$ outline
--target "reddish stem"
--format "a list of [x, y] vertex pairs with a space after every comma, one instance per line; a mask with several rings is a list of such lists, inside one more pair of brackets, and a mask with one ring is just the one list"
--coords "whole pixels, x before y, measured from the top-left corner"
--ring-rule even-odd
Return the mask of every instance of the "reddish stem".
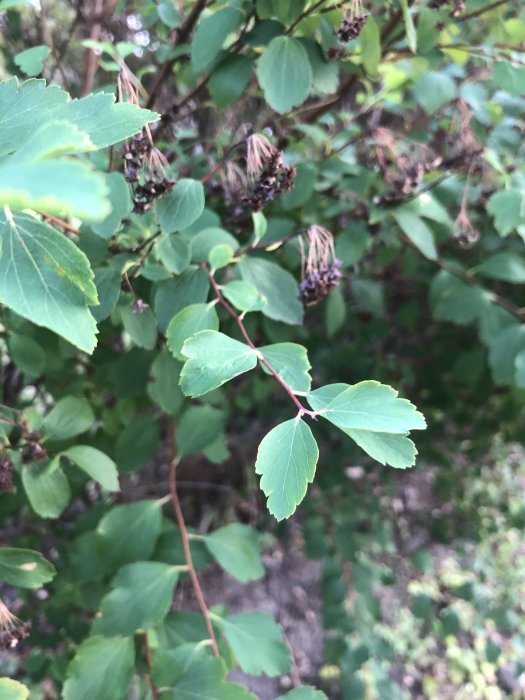
[[268, 370], [286, 392], [299, 411], [300, 415], [307, 415], [316, 420], [316, 412], [305, 408], [297, 398], [292, 390], [267, 360], [262, 355], [252, 341], [248, 334], [241, 318], [223, 296], [217, 283], [212, 273], [208, 269], [208, 275], [216, 296], [223, 307], [235, 320], [248, 346], [257, 352], [258, 359]]

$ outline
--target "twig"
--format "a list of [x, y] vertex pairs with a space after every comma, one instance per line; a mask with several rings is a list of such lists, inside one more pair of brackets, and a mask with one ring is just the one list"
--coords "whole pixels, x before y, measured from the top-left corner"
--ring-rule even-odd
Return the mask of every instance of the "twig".
[[303, 20], [314, 12], [319, 7], [327, 1], [325, 0], [319, 0], [316, 3], [306, 10], [301, 13], [291, 25], [286, 32], [287, 35], [290, 35], [294, 30]]
[[148, 669], [148, 681], [152, 695], [153, 699], [156, 700], [159, 695], [159, 691], [154, 684], [152, 672], [153, 672], [153, 662], [148, 637], [147, 631], [143, 632], [144, 647], [144, 651], [147, 665]]
[[507, 4], [508, 0], [498, 0], [491, 4], [470, 13], [460, 16], [456, 18], [456, 22], [461, 22], [477, 17], [502, 5]]
[[68, 231], [77, 235], [80, 235], [80, 231], [65, 221], [52, 215], [46, 213], [40, 212], [43, 217], [48, 221], [53, 223]]
[[230, 304], [226, 300], [222, 294], [220, 288], [215, 279], [211, 271], [207, 269], [208, 275], [215, 294], [218, 300], [226, 311], [234, 318], [248, 346], [256, 352], [259, 360], [267, 369], [285, 391], [298, 409], [300, 416], [307, 415], [315, 420], [317, 416], [316, 412], [308, 409], [299, 401], [292, 390], [267, 360], [262, 355], [254, 344], [247, 332], [241, 317], [236, 312]]
[[242, 141], [232, 145], [210, 171], [205, 175], [200, 180], [202, 184], [206, 184], [220, 169], [225, 163], [228, 158], [234, 150], [246, 142]]
[[168, 423], [168, 441], [170, 457], [169, 474], [170, 489], [173, 506], [181, 537], [185, 559], [195, 595], [205, 622], [206, 627], [214, 656], [219, 656], [219, 652], [210, 614], [196, 573], [192, 557], [189, 538], [182, 510], [177, 491], [176, 469], [179, 461], [176, 455], [176, 443], [175, 422], [171, 417]]
[[[89, 48], [86, 55], [86, 59], [83, 83], [80, 95], [85, 96], [93, 90], [94, 78], [98, 63], [98, 57], [93, 48]], [[94, 11], [95, 18], [90, 33], [90, 40], [94, 41], [98, 41], [102, 28], [101, 17], [103, 10], [103, 0], [95, 0]]]

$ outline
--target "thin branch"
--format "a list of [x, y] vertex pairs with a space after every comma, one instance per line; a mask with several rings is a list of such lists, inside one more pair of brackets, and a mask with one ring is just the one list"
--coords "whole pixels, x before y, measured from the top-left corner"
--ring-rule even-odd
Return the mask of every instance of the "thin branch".
[[326, 2], [326, 0], [319, 0], [316, 3], [306, 10], [301, 13], [292, 24], [285, 33], [289, 36], [299, 24], [307, 17], [312, 14], [315, 10]]
[[[91, 92], [93, 88], [95, 74], [98, 64], [98, 57], [92, 47], [87, 50], [83, 82], [81, 91], [81, 95], [84, 96]], [[89, 39], [98, 42], [102, 28], [101, 18], [103, 11], [103, 0], [95, 0], [94, 11], [95, 19], [92, 26]]]
[[200, 180], [202, 184], [206, 184], [220, 169], [224, 165], [228, 158], [234, 150], [245, 143], [245, 141], [241, 141], [234, 144], [230, 147], [222, 157], [209, 172], [205, 175]]
[[219, 652], [210, 614], [195, 569], [192, 557], [189, 538], [177, 490], [176, 470], [179, 460], [176, 455], [176, 443], [175, 422], [171, 417], [168, 423], [168, 439], [170, 464], [169, 467], [169, 477], [171, 497], [172, 502], [181, 537], [185, 559], [195, 595], [205, 622], [212, 649], [215, 656], [219, 656]]
[[461, 22], [480, 16], [485, 13], [500, 6], [508, 3], [508, 0], [498, 0], [491, 4], [470, 13], [455, 18], [455, 22]]
[[314, 419], [317, 417], [317, 413], [306, 408], [297, 398], [293, 391], [272, 366], [262, 355], [253, 342], [247, 332], [241, 317], [236, 312], [230, 304], [226, 300], [222, 294], [220, 288], [215, 279], [211, 271], [208, 269], [209, 278], [215, 294], [218, 300], [226, 311], [234, 318], [248, 346], [256, 352], [259, 360], [267, 369], [285, 391], [298, 409], [300, 416], [307, 415]]
[[74, 227], [70, 224], [63, 220], [47, 213], [39, 212], [47, 221], [55, 224], [59, 226], [65, 230], [80, 236], [80, 230]]
[[159, 696], [159, 691], [154, 684], [152, 675], [153, 669], [153, 662], [151, 653], [151, 649], [149, 643], [147, 630], [143, 634], [144, 648], [144, 652], [148, 669], [147, 677], [153, 699], [156, 700]]

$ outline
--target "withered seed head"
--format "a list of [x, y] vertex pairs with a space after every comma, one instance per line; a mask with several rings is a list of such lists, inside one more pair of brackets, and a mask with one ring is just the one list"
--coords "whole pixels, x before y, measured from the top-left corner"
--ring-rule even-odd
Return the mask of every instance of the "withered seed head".
[[[341, 270], [342, 262], [335, 257], [333, 235], [326, 229], [317, 225], [313, 225], [306, 230], [300, 239], [302, 258], [302, 281], [300, 285], [300, 298], [304, 306], [312, 306], [316, 304], [338, 286], [342, 275]], [[307, 255], [305, 252], [304, 239], [307, 239], [308, 249]]]
[[15, 649], [22, 640], [28, 635], [31, 624], [30, 622], [22, 622], [12, 614], [4, 603], [0, 599], [0, 651], [7, 651]]
[[285, 165], [282, 158], [282, 153], [269, 142], [264, 136], [253, 134], [247, 138], [247, 153], [246, 157], [247, 163], [247, 174], [251, 192], [243, 198], [243, 202], [247, 204], [255, 211], [261, 210], [266, 202], [272, 201], [277, 194], [288, 191], [293, 188], [296, 171], [295, 167]]

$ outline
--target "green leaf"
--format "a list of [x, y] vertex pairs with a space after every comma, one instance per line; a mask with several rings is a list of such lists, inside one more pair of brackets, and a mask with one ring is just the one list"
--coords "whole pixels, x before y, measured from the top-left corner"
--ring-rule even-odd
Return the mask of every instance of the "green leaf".
[[240, 271], [244, 280], [254, 285], [261, 295], [267, 299], [267, 303], [261, 313], [274, 320], [294, 325], [299, 325], [303, 322], [304, 310], [299, 298], [299, 290], [297, 282], [290, 273], [268, 259], [256, 257], [244, 257], [239, 264]]
[[204, 189], [201, 182], [193, 179], [182, 179], [177, 182], [172, 191], [165, 195], [158, 201], [156, 208], [159, 225], [164, 233], [172, 233], [176, 231], [181, 231], [187, 228], [199, 218], [204, 209]]
[[204, 330], [217, 330], [219, 327], [219, 321], [214, 304], [191, 304], [177, 313], [172, 319], [168, 327], [166, 335], [169, 348], [175, 358], [182, 360], [186, 359], [182, 352], [182, 348], [187, 339]]
[[525, 193], [518, 189], [509, 189], [494, 193], [489, 199], [487, 203], [487, 210], [494, 218], [494, 224], [499, 234], [504, 237], [513, 231], [519, 226], [525, 224]]
[[136, 561], [148, 559], [153, 552], [161, 529], [161, 509], [158, 501], [146, 500], [113, 507], [100, 521], [97, 528], [97, 532], [100, 538], [100, 549], [103, 556], [110, 564], [113, 570], [118, 569], [121, 565]]
[[92, 425], [95, 419], [91, 406], [86, 399], [73, 397], [65, 397], [59, 401], [45, 418], [43, 424], [45, 436], [54, 441], [63, 441], [87, 431]]
[[169, 272], [178, 275], [185, 271], [189, 266], [191, 258], [191, 249], [189, 244], [185, 239], [178, 235], [170, 234], [165, 234], [155, 241], [155, 248], [160, 260]]
[[26, 686], [19, 682], [9, 678], [0, 678], [0, 695], [3, 700], [27, 700], [29, 697], [29, 690]]
[[94, 280], [100, 305], [89, 307], [94, 318], [97, 322], [101, 322], [110, 316], [114, 309], [120, 296], [121, 286], [121, 275], [119, 270], [111, 268], [96, 268], [94, 271], [95, 276]]
[[183, 392], [186, 396], [195, 397], [203, 395], [220, 386], [239, 375], [254, 368], [257, 363], [257, 352], [247, 345], [216, 331], [210, 330], [204, 330], [191, 337], [184, 343], [181, 352], [187, 360], [181, 372], [180, 385]]
[[224, 425], [224, 414], [220, 411], [210, 406], [190, 406], [183, 414], [180, 418], [177, 427], [177, 442], [178, 448], [177, 452], [180, 457], [196, 454], [204, 450], [216, 441], [219, 436], [223, 433]]
[[180, 374], [181, 365], [171, 356], [167, 349], [164, 348], [159, 354], [151, 366], [150, 375], [150, 382], [148, 385], [148, 392], [153, 401], [164, 411], [169, 414], [176, 414], [182, 405], [183, 400], [183, 396], [179, 386]]
[[167, 652], [157, 652], [154, 656], [153, 678], [158, 687], [167, 688], [159, 693], [159, 700], [258, 700], [246, 687], [225, 680], [226, 674], [226, 667], [222, 659], [211, 657], [208, 651], [200, 645], [192, 644], [185, 644], [175, 649], [171, 649]]
[[260, 486], [268, 498], [267, 507], [278, 521], [290, 516], [305, 496], [308, 484], [313, 481], [319, 453], [317, 444], [308, 425], [298, 418], [282, 423], [268, 433], [259, 446], [255, 470], [261, 477]]
[[438, 320], [449, 321], [460, 324], [467, 324], [479, 318], [486, 311], [486, 307], [490, 302], [490, 295], [480, 287], [468, 285], [456, 276], [442, 269], [436, 276], [431, 285], [431, 300], [433, 317]]
[[227, 245], [235, 251], [238, 247], [238, 241], [229, 233], [223, 229], [212, 227], [214, 228], [207, 228], [201, 231], [196, 235], [192, 237], [191, 244], [191, 253], [192, 261], [196, 263], [206, 262], [211, 251], [216, 246], [222, 244]]
[[71, 493], [68, 481], [60, 465], [60, 458], [59, 456], [50, 461], [46, 460], [36, 463], [23, 466], [22, 471], [22, 482], [31, 505], [34, 511], [43, 518], [58, 518], [69, 503], [71, 497]]
[[204, 18], [199, 24], [191, 45], [191, 61], [192, 67], [195, 72], [200, 72], [208, 69], [222, 47], [228, 35], [237, 29], [241, 24], [243, 20], [243, 15], [238, 9], [231, 7], [225, 7]]
[[111, 584], [112, 590], [102, 598], [100, 611], [93, 624], [93, 632], [109, 635], [115, 634], [132, 635], [138, 630], [146, 630], [160, 623], [168, 612], [172, 601], [173, 591], [179, 577], [179, 568], [159, 562], [144, 561], [125, 565], [119, 571]]
[[403, 16], [405, 27], [405, 32], [408, 45], [412, 53], [416, 53], [417, 47], [417, 36], [415, 28], [408, 4], [408, 0], [400, 0], [400, 4]]
[[118, 231], [123, 219], [131, 213], [132, 205], [132, 201], [130, 193], [130, 187], [121, 173], [116, 172], [112, 172], [105, 175], [106, 186], [109, 192], [109, 199], [111, 206], [111, 212], [101, 221], [95, 222], [91, 224], [91, 229], [99, 236], [107, 240]]
[[[287, 343], [279, 343], [258, 348], [259, 352], [263, 355], [264, 359], [273, 367], [294, 393], [300, 394], [304, 394], [310, 391], [311, 385], [311, 377], [309, 373], [311, 367], [306, 349], [302, 346], [298, 344], [285, 342]], [[261, 362], [261, 367], [265, 372], [269, 373], [269, 371]]]
[[220, 244], [213, 247], [210, 251], [208, 256], [208, 260], [212, 275], [218, 270], [224, 268], [232, 262], [234, 258], [234, 248], [226, 244]]
[[[312, 40], [303, 38], [299, 38], [299, 40], [307, 52], [309, 61], [311, 66], [313, 79], [312, 84], [313, 89], [323, 94], [331, 95], [337, 92], [339, 83], [339, 67], [336, 61], [327, 61], [324, 56], [321, 46]], [[297, 188], [297, 181], [295, 186]]]
[[417, 101], [428, 114], [432, 114], [445, 104], [453, 99], [456, 95], [456, 86], [454, 80], [442, 72], [424, 72], [416, 81], [414, 85], [414, 94]]
[[324, 692], [318, 690], [312, 686], [299, 686], [285, 694], [278, 697], [277, 700], [328, 700], [328, 699]]
[[378, 77], [378, 68], [381, 58], [381, 39], [379, 29], [373, 16], [368, 16], [359, 36], [361, 47], [361, 57], [364, 68], [367, 74], [373, 77]]
[[0, 581], [15, 586], [25, 588], [39, 588], [53, 579], [56, 574], [54, 566], [45, 559], [42, 555], [35, 551], [27, 549], [4, 547], [0, 547]]
[[422, 219], [408, 211], [399, 210], [392, 213], [394, 218], [402, 230], [405, 234], [425, 257], [431, 260], [436, 260], [438, 256], [432, 231]]
[[489, 361], [493, 377], [495, 383], [501, 385], [513, 385], [516, 378], [516, 358], [525, 348], [525, 324], [514, 323], [500, 332], [490, 344]]
[[29, 378], [37, 377], [44, 371], [46, 364], [46, 355], [42, 348], [30, 337], [17, 334], [10, 334], [8, 341], [8, 347], [10, 356], [17, 367]]
[[514, 361], [515, 369], [515, 380], [516, 386], [521, 388], [525, 388], [525, 348], [517, 353]]
[[86, 445], [76, 445], [65, 450], [63, 454], [74, 463], [91, 478], [101, 484], [103, 488], [109, 491], [119, 491], [120, 489], [116, 464], [105, 454], [96, 448]]
[[42, 45], [38, 45], [18, 53], [14, 58], [15, 64], [19, 66], [22, 72], [26, 75], [32, 77], [37, 75], [42, 72], [45, 59], [49, 56], [50, 52], [49, 47]]
[[160, 330], [165, 332], [171, 320], [179, 311], [192, 304], [205, 302], [208, 296], [210, 285], [208, 276], [204, 270], [197, 268], [190, 268], [175, 279], [167, 280], [160, 283], [157, 288], [154, 299], [154, 307]]
[[273, 39], [265, 49], [262, 55], [259, 59], [256, 71], [259, 83], [264, 92], [266, 102], [276, 111], [280, 113], [285, 113], [302, 104], [307, 98], [312, 87], [313, 75], [308, 55], [303, 45], [296, 38], [281, 36]]
[[398, 398], [398, 392], [391, 387], [375, 381], [364, 381], [354, 385], [333, 384], [322, 387], [310, 393], [308, 399], [312, 409], [341, 429], [360, 430], [398, 434], [404, 434], [413, 429], [426, 429], [426, 423], [423, 416], [409, 400]]
[[133, 639], [114, 636], [106, 638], [101, 636], [93, 636], [87, 638], [78, 648], [75, 656], [68, 667], [62, 696], [63, 700], [116, 700], [123, 700], [128, 697], [128, 691], [134, 670], [135, 658], [135, 648]]
[[205, 543], [210, 553], [224, 570], [242, 583], [261, 579], [264, 575], [264, 570], [261, 560], [259, 535], [254, 529], [239, 523], [232, 523], [214, 531], [205, 537]]
[[158, 335], [158, 331], [156, 319], [154, 314], [150, 308], [145, 308], [139, 311], [135, 311], [132, 306], [121, 308], [121, 316], [124, 329], [128, 334], [135, 345], [139, 347], [151, 350], [155, 347]]
[[282, 632], [280, 627], [270, 616], [260, 612], [246, 612], [222, 618], [214, 616], [229, 644], [239, 664], [244, 672], [253, 675], [265, 674], [271, 677], [289, 673], [291, 667], [290, 652], [282, 640]]
[[228, 106], [236, 102], [243, 94], [252, 75], [254, 60], [242, 55], [228, 55], [213, 71], [208, 85], [210, 93], [217, 107], [223, 107]]
[[415, 463], [417, 451], [413, 442], [405, 436], [401, 435], [394, 435], [384, 432], [372, 432], [364, 430], [353, 430], [340, 428], [350, 437], [370, 456], [381, 464], [403, 469], [413, 466]]
[[118, 436], [115, 448], [115, 459], [121, 472], [129, 472], [144, 468], [154, 456], [159, 446], [160, 440], [160, 434], [158, 422], [155, 418], [147, 415], [142, 415], [130, 421]]
[[38, 325], [43, 326], [57, 333], [82, 350], [92, 352], [96, 344], [96, 324], [87, 307], [88, 302], [95, 305], [98, 301], [91, 271], [86, 257], [74, 243], [56, 230], [26, 214], [18, 213], [12, 216], [0, 215], [0, 301], [20, 315]]
[[489, 258], [476, 268], [476, 272], [485, 276], [495, 279], [516, 283], [525, 283], [525, 259], [515, 253], [507, 252], [501, 252]]
[[266, 298], [262, 296], [254, 285], [243, 280], [234, 280], [221, 287], [221, 291], [224, 297], [234, 305], [238, 309], [244, 312], [257, 311], [264, 309], [267, 304]]

